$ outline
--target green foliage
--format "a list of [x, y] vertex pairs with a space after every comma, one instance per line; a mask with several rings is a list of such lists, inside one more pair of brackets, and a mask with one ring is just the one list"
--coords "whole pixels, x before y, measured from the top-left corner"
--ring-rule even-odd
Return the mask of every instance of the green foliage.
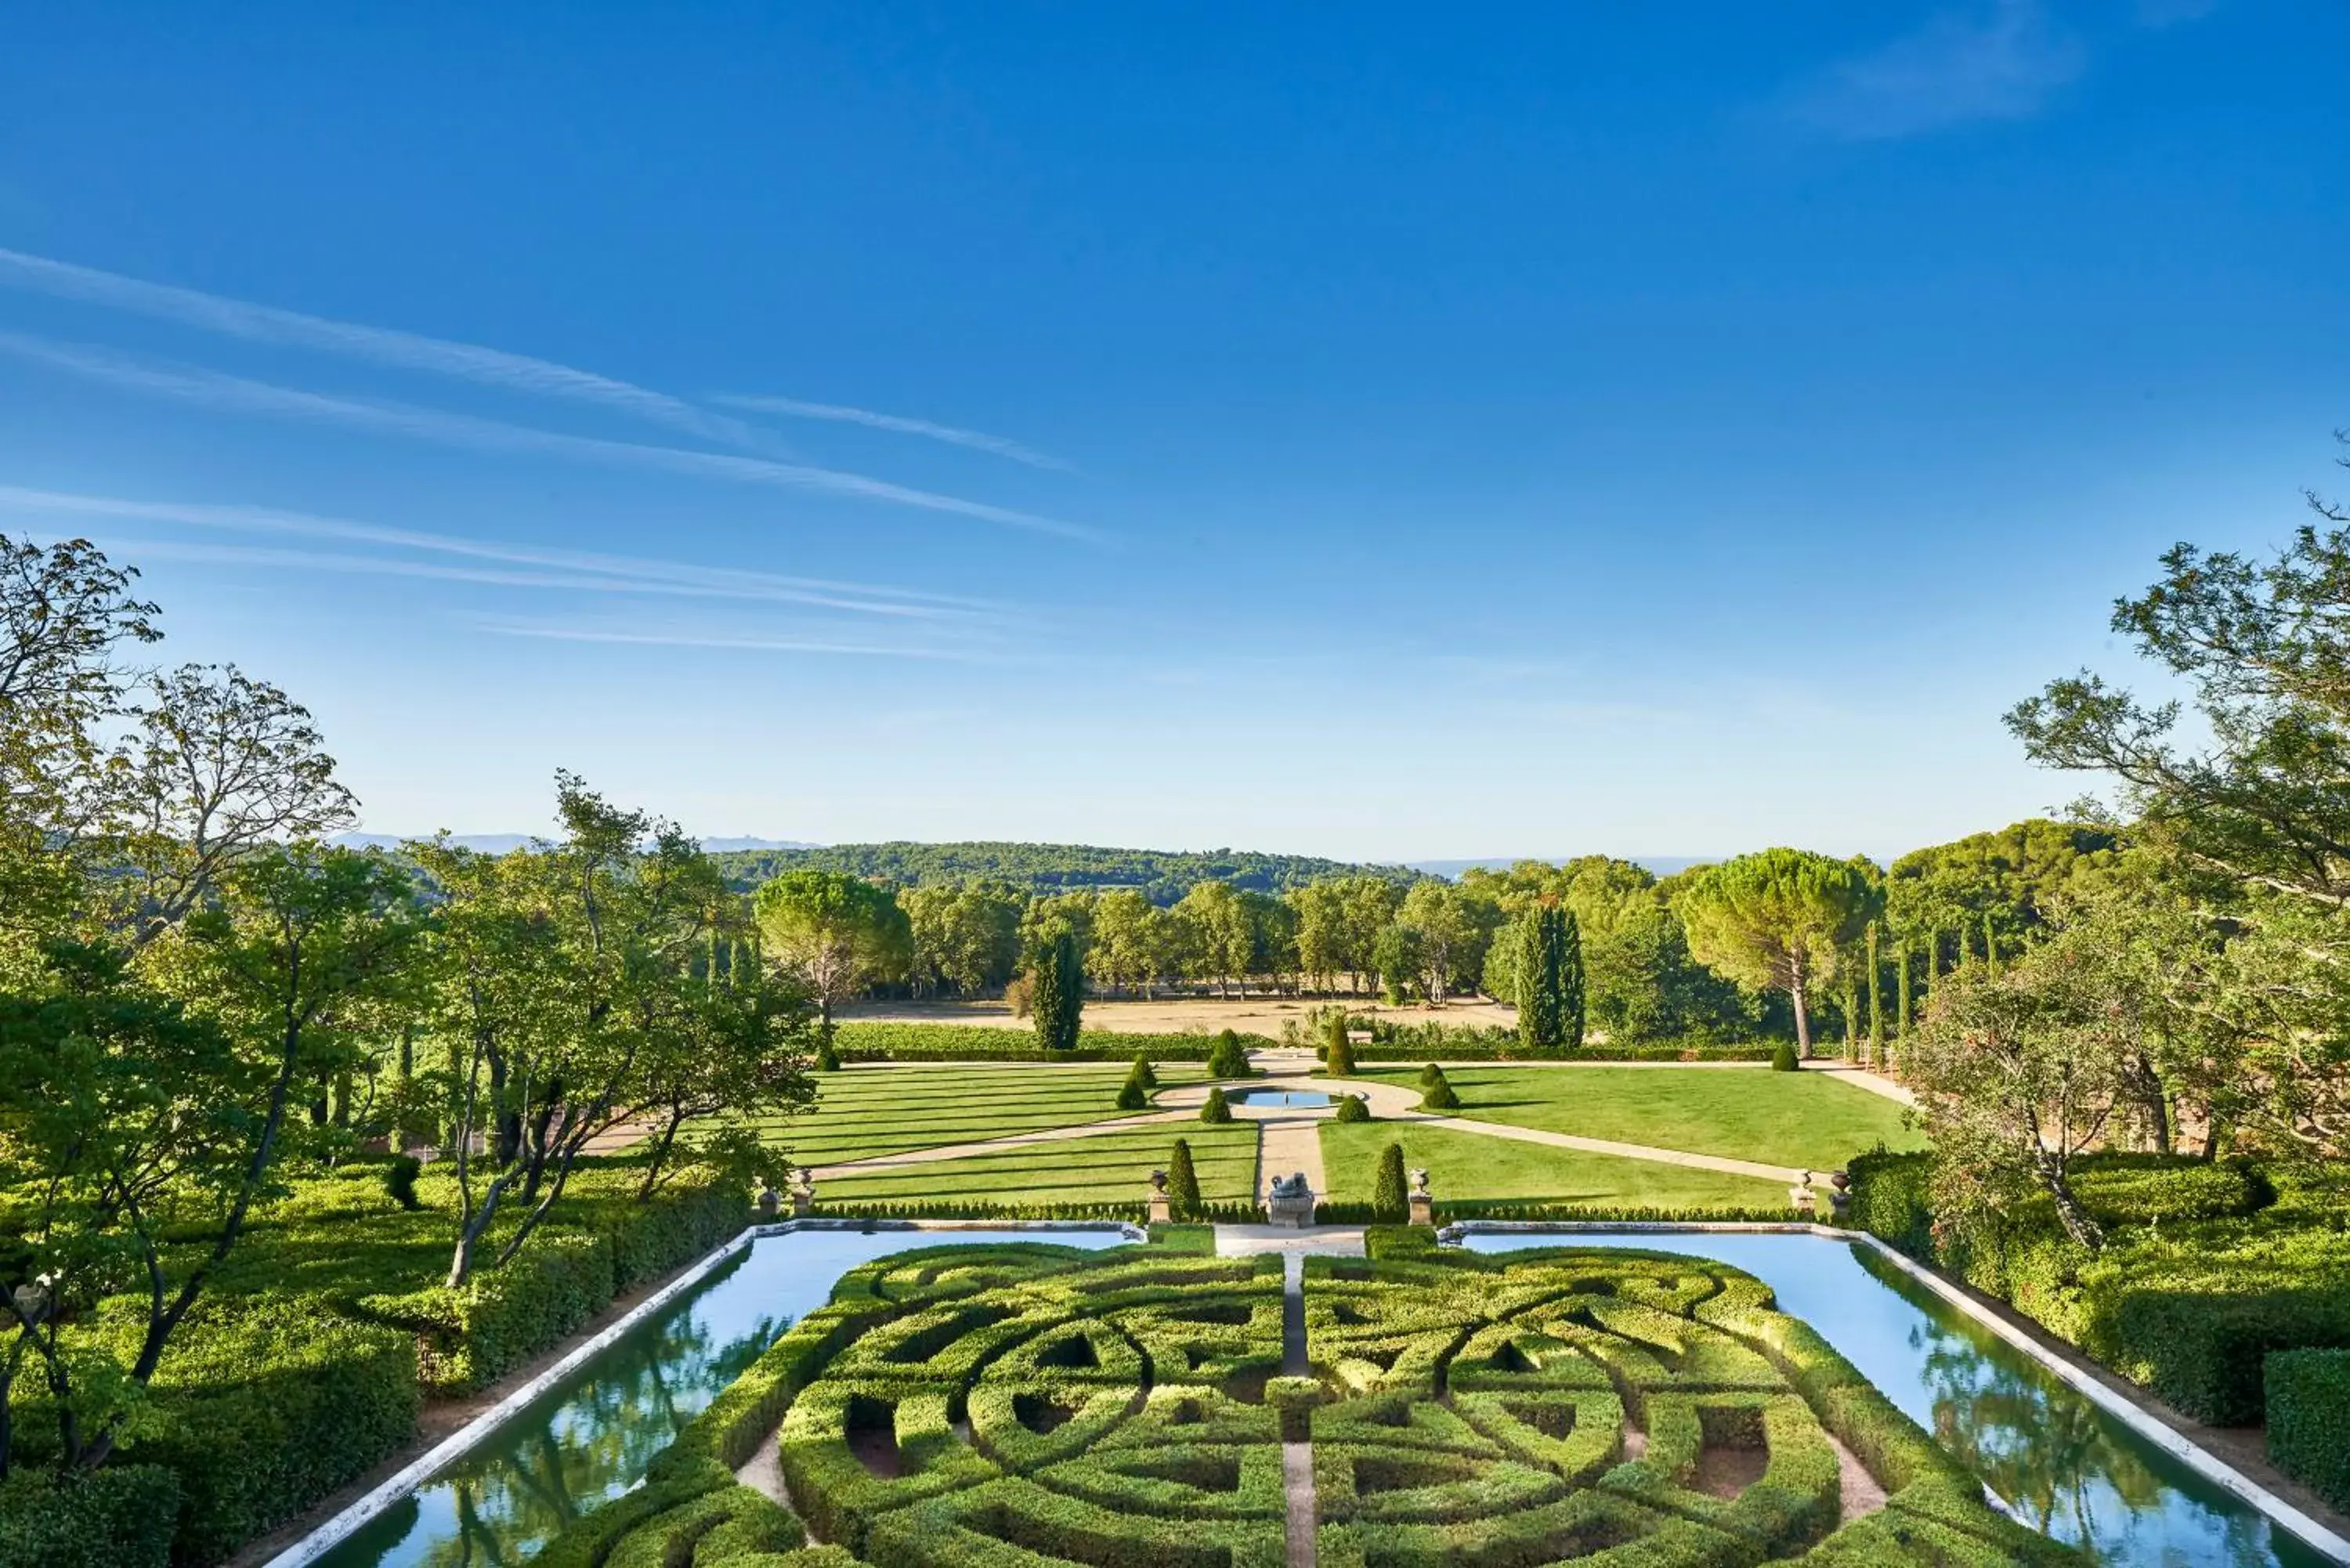
[[[1205, 1062], [1216, 1052], [1221, 1036], [1197, 1033], [1139, 1035], [1101, 1031], [1082, 1031], [1075, 1047], [1047, 1056], [1028, 1032], [982, 1025], [942, 1023], [874, 1023], [848, 1022], [835, 1025], [835, 1040], [842, 1060], [863, 1062], [1038, 1061], [1128, 1062], [1139, 1054], [1156, 1063]], [[1270, 1047], [1275, 1043], [1264, 1035], [1234, 1035], [1243, 1049]]]
[[1138, 1052], [1132, 1059], [1132, 1074], [1146, 1089], [1157, 1089], [1160, 1085], [1147, 1053]]
[[1055, 1054], [1074, 1049], [1079, 1042], [1085, 985], [1082, 952], [1075, 932], [1063, 929], [1045, 946], [1032, 972], [1031, 1002], [1038, 1048]]
[[1360, 866], [1315, 857], [1225, 850], [1194, 853], [998, 842], [913, 843], [895, 842], [806, 849], [729, 852], [716, 857], [737, 888], [748, 890], [793, 868], [811, 867], [909, 888], [997, 880], [1041, 896], [1084, 888], [1139, 888], [1154, 905], [1171, 906], [1194, 886], [1215, 881], [1241, 889], [1279, 893], [1330, 878], [1363, 877], [1388, 887], [1408, 887], [1419, 875], [1400, 867]]
[[1440, 1066], [1430, 1063], [1428, 1072], [1423, 1075], [1422, 1082], [1424, 1086], [1420, 1106], [1421, 1110], [1439, 1112], [1456, 1110], [1461, 1105], [1458, 1095]]
[[1800, 1070], [1800, 1060], [1794, 1044], [1782, 1041], [1773, 1048], [1771, 1062], [1772, 1071], [1792, 1073]]
[[1178, 1138], [1174, 1142], [1170, 1157], [1168, 1190], [1171, 1215], [1178, 1221], [1197, 1220], [1201, 1217], [1202, 1204], [1200, 1185], [1190, 1144], [1187, 1139]]
[[1335, 1077], [1353, 1076], [1357, 1070], [1354, 1048], [1349, 1037], [1347, 1015], [1343, 1011], [1333, 1011], [1325, 1026], [1326, 1040], [1321, 1068], [1326, 1075]]
[[836, 1037], [837, 1030], [820, 1033], [814, 1052], [813, 1064], [815, 1070], [825, 1073], [832, 1073], [840, 1070], [841, 1059]]
[[1380, 1224], [1402, 1224], [1409, 1219], [1409, 1189], [1402, 1147], [1399, 1143], [1388, 1143], [1380, 1154], [1370, 1208]]
[[2279, 1468], [2308, 1485], [2337, 1508], [2350, 1508], [2350, 1349], [2283, 1351], [2270, 1355], [2265, 1361], [2265, 1419], [2268, 1453]]
[[1352, 1124], [1367, 1122], [1373, 1119], [1366, 1098], [1361, 1095], [1347, 1094], [1338, 1096], [1333, 1119], [1339, 1124]]
[[185, 1563], [212, 1563], [364, 1473], [411, 1438], [420, 1407], [415, 1347], [406, 1335], [345, 1318], [296, 1297], [277, 1297], [226, 1308], [182, 1336], [156, 1382], [151, 1413], [120, 1447], [125, 1463], [159, 1465], [176, 1475], [182, 1501], [173, 1554]]
[[1518, 969], [1514, 985], [1520, 1038], [1531, 1054], [1540, 1054], [1556, 1051], [1567, 1043], [1568, 1026], [1565, 974], [1568, 923], [1572, 917], [1555, 904], [1544, 903], [1527, 911], [1517, 922], [1514, 945]]
[[755, 913], [767, 954], [800, 981], [817, 1004], [824, 1027], [828, 1031], [834, 1009], [874, 982], [901, 976], [911, 961], [912, 935], [907, 918], [887, 889], [855, 876], [808, 867], [787, 871], [757, 888]]
[[1207, 1069], [1211, 1077], [1221, 1079], [1246, 1078], [1253, 1075], [1248, 1060], [1247, 1051], [1239, 1035], [1227, 1028], [1218, 1034], [1208, 1060]]
[[2066, 1236], [2047, 1199], [2019, 1204], [1995, 1225], [1961, 1229], [1937, 1224], [1933, 1165], [1929, 1156], [1875, 1154], [1852, 1161], [1851, 1223], [2002, 1300], [2193, 1418], [2216, 1425], [2251, 1425], [2262, 1419], [2264, 1357], [2278, 1350], [2350, 1346], [2350, 1241], [2334, 1224], [2345, 1195], [2337, 1178], [2306, 1179], [2276, 1168], [2221, 1167], [2150, 1156], [2093, 1155], [2077, 1163], [2080, 1198], [2110, 1228], [2106, 1248], [2094, 1255]]
[[1234, 1119], [1229, 1104], [1222, 1086], [1211, 1086], [1199, 1114], [1199, 1118], [1203, 1124], [1213, 1125], [1230, 1123]]
[[1150, 1103], [1150, 1093], [1144, 1082], [1141, 1071], [1138, 1070], [1130, 1073], [1123, 1084], [1116, 1098], [1116, 1107], [1122, 1111], [1138, 1111], [1147, 1108]]
[[164, 1568], [170, 1560], [173, 1524], [180, 1513], [180, 1482], [171, 1470], [156, 1466], [118, 1464], [100, 1470], [61, 1477], [50, 1471], [22, 1468], [0, 1481], [0, 1568]]
[[1847, 862], [1801, 850], [1775, 848], [1736, 857], [1694, 874], [1676, 903], [1693, 956], [1711, 969], [1743, 985], [1786, 992], [1793, 1003], [1799, 1047], [1810, 1053], [1809, 999], [1814, 987], [1834, 979], [1841, 955], [1873, 915], [1878, 896], [1869, 876]]
[[403, 1209], [413, 1211], [421, 1207], [416, 1193], [416, 1183], [421, 1169], [421, 1162], [416, 1157], [405, 1154], [396, 1154], [388, 1160], [383, 1168], [383, 1183], [386, 1193]]

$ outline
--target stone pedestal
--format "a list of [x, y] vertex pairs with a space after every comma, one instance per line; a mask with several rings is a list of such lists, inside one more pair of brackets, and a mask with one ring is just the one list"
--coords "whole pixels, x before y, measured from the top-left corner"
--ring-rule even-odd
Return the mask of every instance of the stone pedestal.
[[1313, 1224], [1315, 1218], [1315, 1197], [1303, 1171], [1285, 1177], [1274, 1178], [1269, 1188], [1266, 1206], [1268, 1221], [1272, 1224], [1303, 1229]]
[[813, 1179], [804, 1170], [790, 1192], [794, 1217], [807, 1218], [813, 1214], [816, 1199], [816, 1189]]
[[1171, 1204], [1169, 1194], [1169, 1176], [1165, 1170], [1155, 1170], [1150, 1173], [1146, 1212], [1147, 1222], [1155, 1225], [1171, 1223]]
[[1788, 1189], [1791, 1205], [1799, 1214], [1808, 1217], [1814, 1211], [1815, 1197], [1812, 1185], [1813, 1173], [1807, 1169], [1801, 1172], [1795, 1184]]
[[1409, 1171], [1409, 1220], [1412, 1225], [1434, 1225], [1432, 1195], [1430, 1186], [1430, 1171], [1425, 1168], [1415, 1168]]

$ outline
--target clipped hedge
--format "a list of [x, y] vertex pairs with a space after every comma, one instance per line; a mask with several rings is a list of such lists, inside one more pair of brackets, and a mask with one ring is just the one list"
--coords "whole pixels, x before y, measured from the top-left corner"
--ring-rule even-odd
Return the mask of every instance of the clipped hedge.
[[[848, 1022], [835, 1025], [835, 1049], [842, 1062], [919, 1063], [968, 1061], [1058, 1062], [1130, 1062], [1139, 1055], [1150, 1063], [1197, 1063], [1208, 1060], [1219, 1038], [1213, 1032], [1136, 1034], [1082, 1030], [1076, 1048], [1052, 1052], [1037, 1046], [1030, 1031], [976, 1024]], [[1253, 1049], [1271, 1048], [1276, 1042], [1260, 1034], [1241, 1035], [1242, 1045]]]
[[62, 1480], [45, 1469], [19, 1469], [0, 1483], [0, 1568], [166, 1568], [181, 1503], [179, 1480], [169, 1469], [150, 1465], [117, 1464], [88, 1474]]
[[2350, 1346], [2350, 1238], [2333, 1229], [2331, 1218], [2348, 1196], [2336, 1182], [2238, 1160], [2212, 1163], [2140, 1154], [2100, 1154], [2078, 1161], [2074, 1188], [2107, 1228], [2108, 1245], [2094, 1255], [2064, 1235], [2046, 1202], [2022, 1206], [1966, 1232], [1937, 1231], [1930, 1191], [1931, 1155], [1879, 1152], [1855, 1158], [1848, 1222], [2017, 1309], [2193, 1419], [2221, 1426], [2254, 1425], [2263, 1418], [2264, 1360], [2272, 1351]]
[[655, 1203], [630, 1208], [591, 1230], [545, 1232], [504, 1267], [478, 1269], [465, 1285], [363, 1296], [354, 1304], [361, 1316], [406, 1330], [417, 1335], [420, 1377], [429, 1393], [448, 1397], [478, 1389], [579, 1329], [623, 1293], [701, 1258], [739, 1231], [752, 1218], [748, 1197], [728, 1186], [681, 1188]]
[[2291, 1350], [2269, 1355], [2265, 1366], [2268, 1453], [2279, 1468], [2312, 1488], [2337, 1508], [2350, 1510], [2350, 1350]]

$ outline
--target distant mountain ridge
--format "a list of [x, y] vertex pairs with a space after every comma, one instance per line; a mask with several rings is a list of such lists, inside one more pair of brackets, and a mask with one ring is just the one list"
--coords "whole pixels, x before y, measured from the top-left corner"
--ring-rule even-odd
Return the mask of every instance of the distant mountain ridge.
[[[1412, 869], [1455, 881], [1465, 871], [1477, 868], [1503, 871], [1522, 860], [1534, 860], [1559, 866], [1575, 857], [1530, 855], [1469, 858], [1420, 860], [1408, 863]], [[1631, 855], [1617, 857], [1644, 867], [1661, 879], [1692, 867], [1712, 863], [1720, 857]]]

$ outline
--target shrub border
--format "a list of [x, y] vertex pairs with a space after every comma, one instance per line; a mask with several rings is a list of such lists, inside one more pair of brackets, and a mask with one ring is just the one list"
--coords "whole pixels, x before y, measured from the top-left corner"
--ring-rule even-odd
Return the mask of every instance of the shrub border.
[[1122, 1230], [1129, 1241], [1147, 1241], [1148, 1232], [1131, 1222], [1041, 1220], [1019, 1221], [992, 1220], [833, 1219], [815, 1217], [750, 1225], [691, 1265], [606, 1327], [571, 1347], [555, 1363], [265, 1563], [265, 1568], [307, 1568], [366, 1524], [429, 1481], [436, 1472], [489, 1438], [501, 1426], [650, 1315], [701, 1282], [720, 1265], [760, 1239], [804, 1231], [1066, 1231]]
[[2350, 1563], [2350, 1539], [2330, 1529], [2105, 1384], [2095, 1374], [1984, 1305], [1967, 1290], [1867, 1232], [1810, 1222], [1612, 1222], [1465, 1220], [1443, 1228], [1446, 1234], [1546, 1234], [1773, 1233], [1817, 1236], [1862, 1245], [2014, 1348], [2034, 1358], [2091, 1403], [2210, 1482], [2268, 1517], [2275, 1524], [2322, 1555]]

